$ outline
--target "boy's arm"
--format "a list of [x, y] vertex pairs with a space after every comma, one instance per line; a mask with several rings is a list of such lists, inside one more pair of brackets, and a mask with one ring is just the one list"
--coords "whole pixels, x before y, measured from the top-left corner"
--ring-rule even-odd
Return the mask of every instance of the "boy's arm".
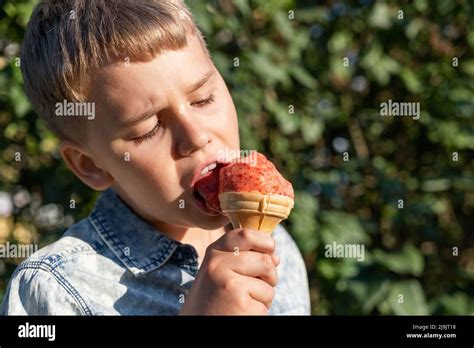
[[2, 304], [0, 308], [0, 315], [85, 315], [89, 314], [86, 306], [80, 303], [81, 299], [75, 290], [63, 279], [49, 270], [40, 267], [37, 263], [28, 268], [28, 262], [22, 264], [14, 274], [9, 284]]

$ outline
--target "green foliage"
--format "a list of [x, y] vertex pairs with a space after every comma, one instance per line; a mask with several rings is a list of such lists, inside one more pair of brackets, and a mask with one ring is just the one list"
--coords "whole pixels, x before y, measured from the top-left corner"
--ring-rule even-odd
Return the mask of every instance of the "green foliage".
[[[294, 0], [187, 1], [208, 41], [214, 61], [227, 83], [238, 110], [242, 148], [265, 152], [293, 183], [296, 194], [296, 205], [286, 224], [303, 253], [308, 268], [314, 314], [469, 314], [474, 312], [474, 160], [474, 62], [473, 6], [468, 0], [354, 2]], [[0, 241], [38, 241], [42, 245], [56, 239], [65, 227], [87, 215], [96, 197], [64, 167], [57, 150], [58, 141], [35, 116], [23, 94], [21, 77], [15, 59], [33, 3], [29, 0], [6, 1], [0, 11], [0, 190], [14, 195], [26, 191], [30, 201], [0, 222]], [[388, 101], [420, 102], [421, 118], [380, 116], [380, 103]], [[353, 258], [327, 258], [324, 249], [333, 242], [365, 245], [365, 259], [360, 262]], [[0, 259], [0, 297], [16, 261]], [[77, 210], [66, 209], [72, 196], [77, 202]], [[22, 162], [14, 162], [15, 152], [22, 152]]]

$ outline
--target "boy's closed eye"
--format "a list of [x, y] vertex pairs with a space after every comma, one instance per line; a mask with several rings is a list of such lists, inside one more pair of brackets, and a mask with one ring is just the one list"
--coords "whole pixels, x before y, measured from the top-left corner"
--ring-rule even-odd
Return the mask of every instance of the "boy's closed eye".
[[210, 96], [202, 100], [199, 100], [191, 103], [191, 106], [203, 107], [210, 104], [214, 102], [215, 96], [214, 98], [214, 94], [211, 94]]
[[[132, 140], [136, 143], [139, 144], [154, 137], [158, 133], [161, 128], [162, 124], [162, 122], [159, 118], [156, 124], [149, 132], [145, 134], [131, 139]], [[215, 97], [213, 93], [210, 96], [204, 99], [198, 100], [193, 102], [192, 101], [190, 105], [195, 107], [202, 108], [207, 106], [211, 104], [215, 101]]]

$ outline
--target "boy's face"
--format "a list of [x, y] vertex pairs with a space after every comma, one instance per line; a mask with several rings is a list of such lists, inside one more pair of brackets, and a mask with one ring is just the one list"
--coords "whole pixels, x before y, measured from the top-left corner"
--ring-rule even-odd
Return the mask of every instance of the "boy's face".
[[198, 227], [206, 229], [216, 229], [228, 223], [227, 218], [207, 212], [200, 208], [193, 194], [192, 182], [203, 163], [215, 160], [219, 153], [229, 149], [239, 150], [239, 141], [237, 115], [233, 102], [225, 83], [213, 64], [204, 51], [197, 37], [190, 36], [186, 47], [180, 50], [164, 52], [151, 61], [141, 63], [123, 62], [102, 68], [95, 77], [90, 89], [90, 99], [96, 103], [97, 116], [89, 126], [88, 154], [98, 166], [111, 177], [113, 187], [131, 208], [152, 224], [165, 231], [185, 227]]

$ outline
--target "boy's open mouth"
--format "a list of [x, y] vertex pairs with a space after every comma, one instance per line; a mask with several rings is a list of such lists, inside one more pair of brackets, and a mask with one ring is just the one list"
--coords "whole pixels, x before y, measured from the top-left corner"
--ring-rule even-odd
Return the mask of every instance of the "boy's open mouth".
[[213, 215], [222, 214], [218, 198], [219, 188], [219, 174], [221, 169], [228, 164], [215, 162], [208, 165], [202, 169], [200, 178], [194, 183], [193, 190], [193, 195], [200, 207], [204, 210]]

